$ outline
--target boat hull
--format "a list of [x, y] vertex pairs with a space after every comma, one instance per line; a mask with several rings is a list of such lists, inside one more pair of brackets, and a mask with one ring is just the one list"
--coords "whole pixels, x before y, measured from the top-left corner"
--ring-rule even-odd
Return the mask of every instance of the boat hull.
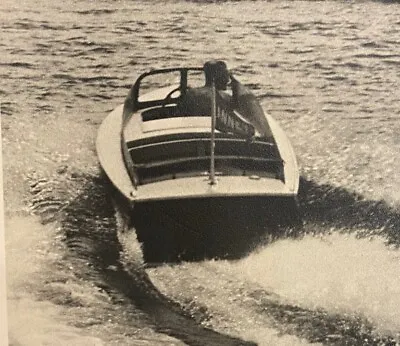
[[205, 198], [177, 199], [136, 203], [131, 211], [131, 224], [136, 230], [138, 239], [142, 244], [144, 257], [147, 263], [186, 260], [200, 260], [206, 258], [239, 258], [251, 251], [264, 239], [282, 236], [282, 228], [298, 225], [299, 221], [296, 197], [247, 196], [245, 197], [223, 197]]
[[[251, 138], [236, 132], [238, 122], [226, 121], [228, 129], [216, 127], [213, 120], [217, 118], [217, 96], [213, 97], [214, 112], [198, 114], [180, 106], [187, 96], [190, 85], [187, 81], [192, 72], [205, 72], [200, 68], [175, 68], [151, 71], [140, 76], [129, 92], [124, 104], [112, 111], [101, 124], [96, 141], [96, 147], [101, 167], [116, 190], [130, 225], [136, 229], [138, 239], [143, 245], [144, 255], [146, 262], [161, 262], [179, 260], [192, 260], [210, 257], [229, 258], [239, 257], [251, 250], [265, 235], [283, 235], [281, 227], [298, 223], [296, 198], [299, 186], [299, 172], [294, 151], [287, 136], [272, 116], [264, 112], [255, 97], [236, 81], [236, 89], [232, 91], [232, 98], [239, 100], [235, 108], [255, 121], [256, 135]], [[230, 102], [219, 110], [231, 121], [235, 110]], [[171, 73], [173, 78], [162, 78], [162, 83], [153, 83], [153, 77]], [[176, 85], [162, 86], [179, 76], [180, 83]], [[154, 85], [156, 90], [150, 91], [145, 86]], [[149, 85], [142, 81], [151, 76]]]

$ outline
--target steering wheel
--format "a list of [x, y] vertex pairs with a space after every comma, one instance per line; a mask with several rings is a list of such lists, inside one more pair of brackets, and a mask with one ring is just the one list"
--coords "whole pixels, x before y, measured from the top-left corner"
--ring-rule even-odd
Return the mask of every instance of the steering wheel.
[[178, 91], [182, 90], [180, 89], [182, 88], [178, 87], [174, 89], [169, 92], [162, 102], [162, 108], [166, 108], [164, 107], [170, 102], [172, 95]]

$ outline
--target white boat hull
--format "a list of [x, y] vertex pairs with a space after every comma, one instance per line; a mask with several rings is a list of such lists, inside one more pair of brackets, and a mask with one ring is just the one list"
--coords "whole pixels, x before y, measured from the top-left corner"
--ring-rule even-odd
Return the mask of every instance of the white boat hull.
[[168, 180], [164, 180], [138, 186], [134, 188], [126, 168], [121, 149], [120, 134], [123, 104], [108, 115], [101, 125], [98, 134], [96, 145], [98, 155], [101, 166], [114, 186], [132, 203], [141, 201], [171, 199], [228, 197], [241, 196], [297, 197], [299, 185], [299, 172], [295, 155], [292, 147], [285, 133], [271, 116], [267, 116], [282, 158], [284, 162], [284, 172], [285, 182], [275, 179], [253, 176], [217, 176], [217, 185], [209, 185], [208, 175]]
[[251, 140], [233, 132], [221, 130], [212, 125], [214, 116], [179, 113], [178, 97], [173, 100], [169, 97], [179, 90], [183, 98], [187, 89], [187, 69], [171, 69], [182, 74], [180, 87], [165, 87], [143, 95], [139, 102], [141, 80], [153, 72], [142, 75], [132, 88], [125, 102], [108, 115], [101, 125], [98, 134], [96, 145], [100, 165], [117, 191], [118, 200], [130, 218], [131, 227], [135, 227], [139, 241], [143, 243], [145, 259], [150, 262], [211, 257], [235, 257], [247, 252], [261, 234], [279, 232], [280, 226], [297, 224], [299, 220], [297, 212], [297, 197], [299, 186], [299, 172], [294, 151], [287, 136], [271, 115], [263, 113], [254, 96], [242, 88], [241, 97], [258, 116], [258, 127], [265, 126], [265, 131], [256, 130]]

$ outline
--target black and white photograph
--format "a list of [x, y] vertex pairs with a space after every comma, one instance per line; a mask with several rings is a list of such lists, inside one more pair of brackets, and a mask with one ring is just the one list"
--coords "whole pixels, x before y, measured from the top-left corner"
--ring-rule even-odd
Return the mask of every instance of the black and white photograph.
[[2, 0], [0, 4], [1, 42], [0, 81], [2, 219], [0, 238], [0, 344], [12, 346], [150, 346], [179, 345], [201, 346], [400, 345], [400, 2], [395, 0], [168, 0]]

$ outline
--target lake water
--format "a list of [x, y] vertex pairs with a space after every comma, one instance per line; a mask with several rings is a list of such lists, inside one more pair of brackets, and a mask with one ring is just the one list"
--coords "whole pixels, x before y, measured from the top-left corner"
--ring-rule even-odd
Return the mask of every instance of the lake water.
[[[6, 244], [10, 345], [204, 345], [232, 345], [236, 344], [287, 345], [316, 343], [342, 345], [392, 345], [400, 341], [400, 256], [397, 248], [400, 243], [400, 90], [400, 3], [385, 1], [165, 1], [3, 0], [0, 6], [1, 30], [0, 86], [6, 216]], [[99, 171], [94, 145], [97, 128], [108, 112], [121, 103], [138, 75], [152, 68], [189, 65], [198, 67], [211, 58], [223, 59], [242, 82], [248, 85], [260, 99], [264, 109], [278, 120], [290, 138], [297, 154], [302, 176], [301, 208], [306, 226], [302, 239], [282, 239], [258, 249], [240, 261], [206, 261], [144, 269], [140, 249], [133, 233], [117, 240], [118, 220], [108, 199], [107, 187]]]

